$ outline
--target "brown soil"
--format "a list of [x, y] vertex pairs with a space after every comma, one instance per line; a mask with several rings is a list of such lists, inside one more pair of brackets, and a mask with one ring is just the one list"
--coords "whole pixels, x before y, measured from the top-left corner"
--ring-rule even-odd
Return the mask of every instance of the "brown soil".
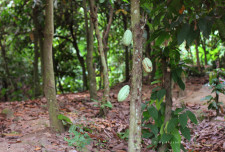
[[[5, 108], [11, 109], [15, 115], [11, 118], [7, 118], [6, 116], [0, 115], [0, 152], [76, 152], [75, 147], [70, 147], [64, 139], [64, 137], [68, 137], [68, 132], [61, 134], [54, 134], [49, 129], [49, 122], [48, 113], [46, 107], [46, 101], [43, 97], [43, 99], [32, 100], [20, 102], [8, 102], [0, 104], [0, 112]], [[125, 102], [119, 103], [117, 101], [117, 94], [119, 90], [124, 84], [120, 84], [111, 89], [110, 97], [113, 105], [112, 111], [111, 109], [105, 118], [95, 118], [99, 111], [99, 108], [94, 106], [95, 102], [88, 102], [89, 96], [87, 92], [74, 94], [58, 95], [57, 98], [59, 101], [62, 113], [71, 118], [74, 124], [82, 124], [83, 126], [93, 131], [88, 134], [93, 140], [90, 145], [86, 146], [86, 150], [81, 151], [88, 152], [94, 151], [107, 152], [113, 151], [118, 152], [127, 152], [127, 141], [118, 137], [118, 134], [128, 129], [129, 119], [129, 97]], [[184, 104], [196, 112], [198, 109], [207, 110], [207, 107], [201, 99], [206, 96], [211, 94], [211, 90], [205, 86], [206, 80], [201, 78], [193, 78], [187, 81], [185, 96], [179, 97], [178, 89], [174, 88], [173, 95], [174, 106], [178, 107]], [[143, 85], [143, 100], [149, 100], [151, 92], [152, 86]], [[220, 98], [225, 106], [225, 96], [221, 94]], [[102, 97], [102, 91], [98, 91], [98, 96]], [[188, 147], [195, 150], [196, 149], [193, 144]], [[225, 137], [223, 134], [221, 138]]]

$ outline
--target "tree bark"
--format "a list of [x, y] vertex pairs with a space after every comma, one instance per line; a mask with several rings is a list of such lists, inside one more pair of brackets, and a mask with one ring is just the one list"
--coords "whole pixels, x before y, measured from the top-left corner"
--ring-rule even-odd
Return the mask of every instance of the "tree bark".
[[[164, 87], [166, 91], [166, 95], [165, 99], [166, 103], [165, 112], [164, 127], [165, 126], [167, 122], [171, 119], [172, 105], [172, 91], [171, 87], [172, 83], [171, 78], [171, 74], [169, 69], [167, 69], [168, 67], [167, 62], [167, 58], [165, 57], [162, 58], [163, 75], [163, 87]], [[160, 146], [158, 151], [161, 152], [165, 152], [166, 148], [167, 148], [167, 144], [164, 144]]]
[[109, 17], [108, 23], [106, 28], [103, 33], [103, 40], [102, 38], [103, 45], [104, 55], [105, 53], [106, 64], [107, 66], [107, 54], [109, 47], [107, 46], [108, 42], [108, 37], [110, 28], [112, 23], [113, 15], [114, 8], [110, 5], [109, 8], [110, 8]]
[[50, 122], [50, 126], [53, 131], [58, 132], [63, 132], [64, 130], [63, 124], [62, 123], [57, 117], [59, 113], [59, 109], [56, 97], [55, 86], [54, 73], [53, 68], [52, 49], [53, 35], [54, 31], [53, 16], [53, 0], [46, 0], [45, 12], [46, 12], [45, 20], [44, 37], [43, 51], [44, 71], [44, 93], [48, 103], [48, 109]]
[[[130, 78], [130, 73], [129, 75], [130, 71], [129, 65], [130, 67], [129, 62], [129, 53], [128, 46], [125, 46], [125, 82], [128, 82]], [[127, 17], [123, 14], [124, 29], [125, 32], [127, 29]]]
[[86, 0], [83, 0], [83, 4], [85, 20], [86, 35], [87, 39], [87, 52], [86, 61], [88, 73], [89, 85], [90, 99], [98, 100], [97, 95], [96, 78], [95, 69], [93, 65], [93, 50], [94, 46], [93, 41], [93, 31], [94, 29], [93, 24], [90, 20], [90, 27], [88, 27], [88, 20], [86, 4]]
[[195, 45], [196, 51], [197, 65], [199, 72], [201, 71], [200, 64], [199, 53], [197, 40], [195, 40]]
[[70, 30], [73, 42], [73, 45], [76, 50], [76, 52], [77, 56], [82, 68], [83, 84], [83, 90], [86, 90], [88, 88], [87, 81], [86, 70], [84, 58], [80, 55], [80, 51], [77, 43], [76, 32], [74, 35], [73, 29], [73, 25], [74, 24], [70, 23]]
[[2, 41], [2, 36], [0, 36], [0, 44], [1, 52], [3, 59], [4, 63], [3, 61], [4, 68], [6, 75], [6, 77], [9, 81], [14, 91], [17, 91], [17, 85], [13, 80], [11, 77], [10, 71], [8, 65], [8, 59], [6, 53], [5, 45], [3, 43], [2, 45], [1, 39]]
[[205, 65], [206, 67], [208, 60], [207, 62], [207, 57], [206, 44], [205, 45], [206, 40], [207, 39], [203, 38], [202, 43], [202, 47], [204, 51], [205, 59]]
[[[91, 18], [94, 25], [96, 35], [98, 42], [98, 48], [100, 53], [101, 61], [103, 68], [104, 84], [104, 93], [103, 97], [102, 104], [107, 103], [105, 102], [109, 101], [109, 93], [110, 89], [109, 86], [108, 69], [105, 57], [103, 45], [103, 41], [102, 38], [101, 33], [98, 26], [97, 9], [96, 5], [95, 7], [95, 2], [94, 0], [90, 0], [91, 14]], [[104, 110], [104, 114], [106, 114], [106, 109], [102, 109]]]
[[141, 25], [140, 20], [140, 0], [131, 0], [131, 24], [133, 35], [133, 63], [132, 70], [131, 87], [131, 91], [130, 112], [130, 119], [129, 132], [128, 151], [131, 152], [141, 152], [141, 126], [142, 114], [141, 110], [142, 96], [142, 55], [143, 40], [142, 35], [143, 31], [142, 27], [145, 25]]
[[37, 5], [33, 10], [33, 21], [35, 29], [34, 30], [34, 62], [33, 66], [34, 66], [33, 76], [34, 80], [34, 87], [33, 89], [34, 93], [34, 97], [37, 98], [40, 94], [40, 85], [38, 69], [38, 62], [39, 54], [38, 39], [39, 41], [38, 34], [39, 36], [38, 31], [38, 17], [37, 19], [38, 15], [38, 10]]

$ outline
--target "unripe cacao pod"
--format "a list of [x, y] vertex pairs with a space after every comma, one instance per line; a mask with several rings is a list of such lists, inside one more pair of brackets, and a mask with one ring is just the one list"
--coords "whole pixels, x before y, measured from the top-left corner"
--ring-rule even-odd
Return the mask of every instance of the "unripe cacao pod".
[[144, 60], [143, 58], [142, 64], [145, 72], [149, 73], [150, 72], [153, 70], [152, 63], [150, 59], [149, 58], [145, 58]]
[[129, 85], [125, 85], [125, 86], [121, 88], [118, 94], [118, 101], [121, 102], [125, 100], [128, 96], [130, 91], [130, 86]]
[[132, 33], [129, 29], [127, 30], [126, 30], [123, 36], [122, 43], [123, 41], [123, 45], [128, 46], [131, 44], [132, 38]]

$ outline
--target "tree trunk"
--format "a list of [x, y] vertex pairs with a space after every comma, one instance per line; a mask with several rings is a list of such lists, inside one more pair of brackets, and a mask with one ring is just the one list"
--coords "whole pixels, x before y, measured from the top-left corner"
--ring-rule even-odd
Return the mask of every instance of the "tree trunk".
[[[169, 69], [167, 69], [168, 67], [167, 62], [167, 58], [165, 57], [162, 58], [163, 75], [163, 87], [164, 87], [166, 91], [166, 95], [165, 100], [166, 102], [165, 113], [164, 126], [166, 126], [167, 122], [171, 119], [172, 105], [172, 91], [171, 87], [172, 83], [171, 78], [171, 74]], [[160, 146], [158, 152], [165, 152], [166, 148], [167, 148], [167, 144], [164, 143], [161, 147]]]
[[[104, 93], [103, 97], [102, 104], [107, 103], [105, 102], [109, 101], [109, 92], [110, 90], [109, 85], [108, 70], [105, 57], [103, 45], [103, 41], [101, 35], [101, 33], [98, 26], [97, 9], [96, 5], [95, 7], [95, 2], [94, 0], [90, 0], [91, 14], [92, 21], [94, 25], [95, 29], [96, 36], [98, 41], [98, 48], [100, 53], [101, 61], [103, 67], [104, 85]], [[103, 109], [104, 110], [104, 114], [106, 114], [106, 111]]]
[[4, 101], [8, 101], [8, 90], [7, 92], [8, 88], [8, 84], [7, 79], [5, 76], [3, 79], [3, 88], [7, 89], [6, 90], [5, 94], [4, 95]]
[[97, 92], [96, 81], [96, 77], [95, 70], [93, 64], [93, 50], [94, 46], [93, 41], [93, 31], [94, 29], [93, 24], [90, 20], [90, 27], [88, 27], [88, 20], [86, 4], [86, 0], [83, 0], [83, 4], [85, 19], [85, 25], [87, 41], [87, 52], [86, 61], [88, 73], [89, 85], [90, 99], [91, 99], [97, 100]]
[[86, 90], [88, 88], [87, 81], [86, 70], [84, 58], [80, 55], [80, 51], [78, 47], [76, 36], [76, 32], [74, 35], [73, 30], [73, 25], [71, 21], [70, 26], [70, 30], [72, 37], [73, 41], [73, 45], [76, 50], [76, 52], [77, 56], [82, 68], [83, 84], [83, 90]]
[[[130, 73], [129, 75], [130, 71], [129, 65], [130, 67], [129, 62], [129, 51], [128, 46], [125, 46], [125, 82], [128, 82], [130, 78]], [[124, 29], [125, 32], [127, 29], [127, 17], [123, 14]]]
[[200, 64], [199, 53], [197, 40], [195, 40], [195, 44], [196, 52], [197, 63], [198, 71], [200, 72], [201, 71]]
[[142, 98], [142, 54], [143, 41], [142, 36], [143, 31], [142, 26], [145, 26], [140, 24], [140, 0], [131, 0], [131, 23], [133, 35], [133, 63], [132, 70], [131, 87], [131, 91], [130, 112], [130, 119], [129, 132], [128, 151], [131, 152], [141, 152], [141, 126], [142, 114], [141, 110]]
[[38, 17], [37, 19], [38, 15], [38, 9], [35, 7], [33, 10], [33, 20], [35, 29], [34, 32], [34, 62], [33, 67], [34, 65], [34, 69], [33, 73], [34, 72], [33, 76], [34, 80], [34, 97], [37, 98], [40, 94], [40, 84], [39, 86], [40, 82], [39, 80], [38, 65], [39, 51], [38, 42], [39, 38], [38, 37]]
[[4, 63], [3, 61], [4, 68], [6, 75], [6, 77], [9, 81], [13, 89], [13, 91], [17, 91], [17, 85], [13, 80], [11, 77], [11, 76], [8, 65], [8, 61], [6, 53], [5, 45], [3, 43], [2, 45], [1, 39], [2, 41], [2, 36], [0, 36], [0, 43], [1, 53]]
[[53, 0], [46, 0], [45, 12], [46, 12], [45, 20], [44, 37], [43, 51], [44, 71], [44, 93], [48, 103], [48, 109], [50, 122], [50, 126], [53, 131], [58, 132], [63, 132], [64, 130], [63, 124], [62, 123], [57, 117], [59, 113], [59, 109], [56, 97], [55, 86], [54, 73], [53, 69], [52, 50], [53, 35], [54, 31], [53, 18]]
[[207, 39], [203, 38], [202, 43], [202, 47], [204, 52], [205, 60], [205, 66], [207, 66], [207, 61], [208, 63], [207, 58], [207, 54], [206, 47], [206, 43], [205, 45], [206, 40]]
[[109, 17], [107, 17], [108, 21], [107, 27], [106, 28], [103, 33], [103, 40], [102, 38], [103, 45], [104, 55], [105, 53], [106, 64], [107, 66], [107, 53], [109, 48], [107, 44], [108, 44], [108, 37], [110, 28], [112, 23], [113, 15], [114, 8], [110, 5], [109, 7], [110, 11], [109, 13]]

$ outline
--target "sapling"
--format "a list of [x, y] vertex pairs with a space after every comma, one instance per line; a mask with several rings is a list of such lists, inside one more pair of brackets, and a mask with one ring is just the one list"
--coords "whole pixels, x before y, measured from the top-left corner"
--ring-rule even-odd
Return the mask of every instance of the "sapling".
[[219, 102], [219, 95], [220, 93], [225, 94], [225, 84], [222, 78], [221, 77], [221, 76], [225, 76], [225, 72], [224, 69], [220, 68], [215, 69], [214, 71], [210, 72], [209, 77], [209, 84], [211, 89], [212, 87], [212, 92], [210, 93], [216, 93], [215, 97], [214, 97], [211, 95], [209, 95], [202, 99], [203, 100], [207, 100], [208, 108], [209, 109], [217, 110], [216, 111], [216, 116], [220, 115], [219, 114], [219, 112], [220, 108], [222, 113], [223, 112], [222, 105], [221, 107], [222, 102]]

